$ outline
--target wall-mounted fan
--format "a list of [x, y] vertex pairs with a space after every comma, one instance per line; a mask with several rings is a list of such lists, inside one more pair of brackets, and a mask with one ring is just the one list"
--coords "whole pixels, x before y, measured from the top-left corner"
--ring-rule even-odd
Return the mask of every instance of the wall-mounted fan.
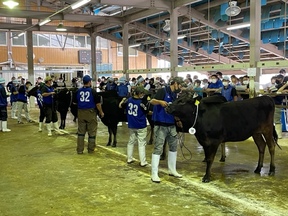
[[170, 20], [168, 19], [166, 20], [165, 21], [165, 25], [163, 26], [163, 30], [166, 31], [170, 31]]
[[229, 16], [236, 16], [241, 12], [241, 8], [237, 6], [237, 1], [231, 1], [229, 2], [229, 6], [225, 11], [226, 15]]

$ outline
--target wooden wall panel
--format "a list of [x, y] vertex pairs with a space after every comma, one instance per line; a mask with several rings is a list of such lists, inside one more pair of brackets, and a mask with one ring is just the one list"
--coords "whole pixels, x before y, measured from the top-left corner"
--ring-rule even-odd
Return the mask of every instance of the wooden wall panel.
[[6, 46], [0, 46], [0, 64], [2, 62], [6, 62], [8, 59], [8, 50]]
[[[78, 63], [78, 49], [74, 48], [66, 48], [63, 50], [60, 48], [38, 47], [34, 47], [33, 52], [35, 56], [34, 62], [35, 66], [37, 65], [58, 66], [84, 66]], [[113, 70], [123, 70], [123, 57], [117, 55], [117, 49], [115, 48], [110, 49], [111, 54], [109, 55], [109, 49], [102, 49], [102, 63], [112, 63], [113, 67]], [[129, 56], [129, 69], [146, 69], [146, 54], [142, 52], [138, 52], [138, 56]], [[12, 49], [13, 60], [17, 62], [27, 63], [27, 47], [21, 47], [13, 46]], [[0, 62], [7, 61], [8, 57], [7, 56], [7, 47], [3, 46], [0, 46]], [[152, 68], [157, 68], [157, 58], [152, 57]], [[39, 58], [43, 58], [44, 62], [39, 64]]]

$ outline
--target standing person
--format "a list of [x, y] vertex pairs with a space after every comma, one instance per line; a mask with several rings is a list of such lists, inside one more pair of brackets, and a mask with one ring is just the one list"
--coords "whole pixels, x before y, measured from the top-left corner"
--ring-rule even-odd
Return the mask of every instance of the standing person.
[[18, 80], [14, 79], [12, 85], [10, 92], [11, 92], [10, 98], [11, 108], [11, 118], [14, 119], [18, 119], [18, 117], [16, 117], [17, 107], [18, 90]]
[[28, 81], [24, 84], [26, 85], [21, 85], [18, 90], [17, 104], [18, 120], [18, 124], [23, 124], [22, 119], [22, 109], [24, 109], [25, 115], [27, 122], [32, 122], [30, 118], [29, 109], [28, 111], [27, 101], [28, 97], [27, 94], [29, 90], [28, 90], [31, 85], [32, 87], [32, 83]]
[[7, 96], [5, 88], [5, 80], [4, 78], [0, 78], [0, 131], [5, 132], [10, 132], [11, 130], [7, 128], [7, 116], [8, 118], [7, 111]]
[[233, 101], [237, 101], [238, 99], [236, 90], [233, 86], [229, 84], [230, 82], [230, 80], [228, 76], [224, 76], [222, 82], [223, 84], [223, 88], [221, 90], [221, 95], [225, 97], [228, 102]]
[[142, 99], [147, 92], [142, 85], [135, 88], [132, 98], [131, 96], [128, 100], [125, 98], [120, 102], [119, 107], [125, 107], [126, 109], [128, 124], [129, 132], [130, 136], [127, 145], [127, 164], [130, 164], [134, 162], [133, 157], [133, 153], [134, 145], [138, 140], [138, 149], [140, 162], [140, 166], [143, 167], [147, 166], [148, 164], [146, 160], [146, 142], [147, 130], [146, 115], [149, 111], [145, 104], [143, 103]]
[[45, 83], [46, 84], [42, 86], [41, 90], [41, 94], [43, 98], [43, 107], [45, 114], [46, 119], [45, 121], [48, 133], [48, 136], [52, 136], [52, 132], [51, 121], [53, 124], [53, 126], [55, 130], [59, 131], [58, 121], [58, 117], [56, 112], [56, 108], [55, 104], [54, 99], [55, 92], [53, 87], [52, 86], [53, 82], [51, 77], [49, 76], [47, 76], [44, 81]]
[[175, 77], [170, 79], [170, 86], [163, 88], [158, 90], [154, 98], [149, 102], [154, 105], [153, 110], [152, 120], [154, 121], [155, 125], [154, 129], [155, 139], [154, 149], [152, 154], [151, 169], [151, 180], [156, 183], [160, 183], [160, 179], [158, 175], [158, 169], [160, 157], [163, 151], [163, 147], [165, 140], [168, 142], [169, 148], [168, 159], [168, 163], [169, 175], [179, 178], [183, 177], [176, 171], [177, 149], [177, 134], [176, 130], [174, 117], [166, 112], [164, 108], [168, 106], [168, 104], [175, 100], [177, 95], [181, 90], [179, 85], [183, 82], [183, 78], [179, 77]]
[[83, 154], [84, 148], [84, 140], [86, 132], [88, 132], [88, 153], [93, 153], [96, 145], [97, 122], [97, 110], [98, 110], [101, 118], [103, 118], [104, 114], [102, 110], [101, 101], [101, 97], [97, 95], [96, 90], [91, 88], [91, 84], [92, 78], [88, 75], [83, 76], [83, 87], [78, 90], [76, 95], [78, 107], [78, 131], [77, 146], [77, 150], [76, 148], [78, 154]]
[[7, 83], [6, 88], [8, 92], [11, 92], [11, 89], [13, 85], [13, 81], [17, 79], [13, 76], [11, 79], [11, 81]]
[[124, 76], [120, 78], [119, 81], [119, 86], [118, 84], [116, 90], [119, 97], [122, 98], [127, 97], [129, 93], [128, 84], [126, 81], [126, 78]]

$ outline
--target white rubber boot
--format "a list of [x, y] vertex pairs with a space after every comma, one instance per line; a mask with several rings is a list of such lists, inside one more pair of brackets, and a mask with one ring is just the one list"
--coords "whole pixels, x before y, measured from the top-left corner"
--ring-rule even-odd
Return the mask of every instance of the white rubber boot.
[[10, 132], [11, 130], [7, 128], [7, 121], [2, 121], [2, 132]]
[[48, 133], [48, 136], [52, 136], [51, 127], [51, 123], [47, 123], [46, 125]]
[[53, 122], [53, 127], [55, 131], [58, 135], [63, 135], [64, 133], [59, 129], [58, 120], [57, 122]]
[[176, 164], [177, 156], [177, 152], [173, 152], [169, 151], [168, 154], [168, 165], [169, 175], [172, 176], [173, 176], [177, 178], [182, 178], [182, 174], [181, 176], [176, 170]]
[[127, 163], [130, 164], [134, 162], [133, 157], [133, 153], [134, 145], [129, 145], [128, 143], [127, 148]]
[[146, 160], [146, 147], [144, 146], [138, 146], [139, 155], [140, 165], [142, 167], [144, 167], [148, 165], [148, 162]]
[[278, 137], [278, 139], [282, 139], [282, 124], [275, 124], [275, 129], [277, 133]]
[[39, 127], [38, 132], [42, 132], [42, 128], [43, 122], [39, 122]]
[[160, 159], [160, 155], [152, 154], [151, 169], [151, 178], [152, 182], [156, 183], [160, 183], [160, 179], [158, 175], [158, 168]]

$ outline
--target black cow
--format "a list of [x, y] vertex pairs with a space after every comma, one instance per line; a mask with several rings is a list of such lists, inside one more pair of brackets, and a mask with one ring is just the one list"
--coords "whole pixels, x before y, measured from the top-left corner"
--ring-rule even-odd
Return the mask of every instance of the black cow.
[[[74, 119], [73, 121], [76, 121], [77, 115], [77, 105], [73, 104], [72, 101], [73, 97], [75, 97], [75, 93], [77, 92], [77, 88], [73, 88], [69, 89], [65, 87], [66, 88], [58, 88], [55, 90], [56, 94], [54, 96], [54, 104], [56, 109], [60, 114], [60, 120], [61, 118], [59, 129], [64, 129], [66, 124], [66, 119], [69, 108], [70, 108], [72, 115], [73, 113]], [[28, 96], [32, 96], [37, 97], [37, 91], [40, 87], [39, 86], [35, 86], [28, 92]]]
[[196, 130], [195, 135], [199, 143], [203, 146], [207, 165], [206, 168], [206, 173], [201, 181], [209, 183], [211, 175], [211, 167], [217, 150], [219, 145], [224, 142], [230, 142], [243, 141], [252, 136], [258, 148], [259, 156], [258, 165], [254, 172], [256, 173], [260, 173], [263, 163], [265, 148], [268, 144], [269, 152], [271, 157], [269, 175], [274, 175], [275, 173], [274, 155], [275, 151], [275, 146], [278, 138], [273, 125], [273, 118], [275, 107], [273, 99], [267, 96], [258, 97], [251, 99], [231, 103], [225, 102], [225, 98], [221, 96], [213, 96], [202, 99], [198, 106], [198, 103], [191, 93], [187, 92], [183, 92], [180, 97], [176, 100], [167, 108], [167, 112], [171, 113], [178, 120], [178, 124], [186, 133], [192, 126]]
[[73, 88], [69, 89], [65, 87], [66, 88], [60, 88], [56, 89], [55, 99], [57, 111], [60, 113], [60, 119], [61, 119], [59, 128], [61, 129], [65, 129], [66, 123], [66, 119], [69, 108], [70, 108], [71, 112], [72, 113], [74, 117], [73, 121], [75, 122], [77, 117], [77, 104], [76, 106], [73, 102], [73, 97], [75, 97], [76, 96], [77, 88]]
[[[104, 117], [101, 120], [106, 127], [107, 125], [108, 129], [109, 137], [106, 146], [109, 146], [116, 147], [117, 143], [117, 126], [119, 122], [127, 122], [127, 116], [125, 111], [123, 108], [119, 108], [119, 103], [121, 102], [122, 98], [119, 97], [116, 91], [110, 90], [112, 91], [101, 92], [97, 93], [102, 97], [102, 109], [104, 113]], [[148, 115], [147, 118], [151, 128], [150, 138], [148, 143], [152, 143], [153, 139], [153, 132], [154, 124], [151, 119], [151, 115]], [[144, 103], [149, 103], [146, 101], [147, 96], [143, 99]]]

